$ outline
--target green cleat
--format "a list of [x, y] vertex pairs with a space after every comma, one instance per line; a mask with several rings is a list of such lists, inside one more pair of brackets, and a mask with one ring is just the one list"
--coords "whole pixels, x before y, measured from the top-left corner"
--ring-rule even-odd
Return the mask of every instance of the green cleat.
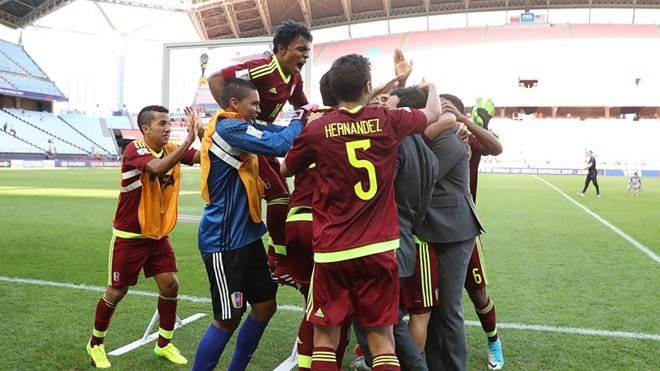
[[110, 368], [112, 364], [108, 361], [105, 350], [104, 344], [97, 345], [93, 347], [90, 346], [91, 338], [86, 347], [86, 349], [90, 359], [91, 365], [97, 368]]
[[154, 353], [160, 357], [164, 358], [175, 364], [183, 365], [188, 363], [188, 360], [182, 356], [178, 348], [176, 348], [171, 342], [163, 348], [160, 348], [157, 343], [154, 349]]

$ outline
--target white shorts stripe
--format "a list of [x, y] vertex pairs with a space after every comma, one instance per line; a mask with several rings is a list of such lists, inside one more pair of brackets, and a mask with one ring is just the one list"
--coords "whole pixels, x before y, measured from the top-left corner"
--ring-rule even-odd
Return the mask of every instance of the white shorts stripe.
[[216, 286], [218, 290], [221, 307], [221, 315], [223, 320], [230, 319], [232, 318], [231, 307], [229, 301], [229, 292], [224, 271], [224, 267], [222, 263], [222, 252], [212, 253], [213, 261], [214, 277], [216, 281]]

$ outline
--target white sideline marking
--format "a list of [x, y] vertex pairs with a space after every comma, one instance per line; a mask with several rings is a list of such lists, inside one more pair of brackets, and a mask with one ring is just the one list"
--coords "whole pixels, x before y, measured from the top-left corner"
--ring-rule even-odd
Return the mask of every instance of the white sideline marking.
[[[155, 340], [159, 335], [158, 331], [156, 331], [146, 337], [133, 342], [119, 348], [108, 353], [108, 355], [118, 356], [128, 352]], [[175, 325], [175, 329], [179, 328], [207, 315], [204, 313], [197, 313], [193, 315], [182, 320], [180, 323], [178, 321]]]
[[[594, 335], [660, 341], [660, 334], [649, 334], [634, 332], [628, 332], [587, 329], [568, 327], [558, 327], [538, 325], [529, 325], [510, 323], [498, 323], [498, 327], [526, 330], [554, 332], [585, 335]], [[43, 286], [50, 286], [100, 292], [105, 292], [105, 287], [99, 287], [39, 280], [0, 276], [0, 282], [4, 282], [28, 284]], [[211, 302], [210, 298], [204, 298], [185, 295], [179, 295], [179, 300], [185, 300], [195, 302]], [[303, 312], [304, 308], [298, 306], [288, 305], [278, 305], [279, 310], [298, 312]], [[137, 290], [129, 290], [129, 294], [153, 297], [158, 297], [158, 293], [149, 292]], [[478, 321], [465, 321], [468, 326], [481, 326]]]
[[651, 258], [657, 263], [660, 263], [660, 257], [652, 251], [612, 224], [607, 221], [583, 205], [579, 203], [572, 198], [567, 195], [562, 191], [547, 181], [535, 175], [534, 176], [535, 178], [543, 182], [555, 190], [567, 199], [577, 206], [583, 209], [586, 213], [590, 215], [602, 223], [606, 226], [629, 242], [635, 247], [643, 252]]
[[178, 221], [185, 222], [200, 222], [201, 218], [201, 216], [195, 215], [179, 214], [178, 217]]

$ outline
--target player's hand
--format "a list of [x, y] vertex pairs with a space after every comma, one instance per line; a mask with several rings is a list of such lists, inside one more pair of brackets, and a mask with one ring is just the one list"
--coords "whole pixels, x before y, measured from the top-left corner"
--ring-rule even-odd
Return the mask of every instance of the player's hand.
[[188, 125], [188, 129], [190, 132], [191, 128], [193, 132], [196, 133], [200, 130], [203, 124], [199, 116], [198, 112], [191, 107], [187, 106], [184, 110], [186, 122]]
[[287, 266], [278, 266], [273, 273], [273, 278], [274, 282], [279, 283], [277, 284], [289, 286], [299, 289], [300, 285], [292, 279], [290, 272], [290, 268]]
[[459, 121], [456, 124], [457, 129], [456, 134], [462, 141], [467, 142], [469, 136], [473, 134], [468, 130], [466, 125]]
[[303, 106], [302, 106], [295, 111], [292, 120], [298, 120], [302, 121], [305, 126], [307, 122], [307, 116], [309, 112], [312, 112], [318, 109], [318, 105], [312, 104], [307, 104]]
[[375, 98], [382, 94], [388, 93], [399, 86], [399, 80], [404, 77], [402, 76], [404, 75], [398, 75], [394, 77], [394, 78], [383, 84], [378, 86], [372, 90], [372, 98]]
[[412, 71], [413, 67], [413, 62], [412, 58], [409, 62], [405, 60], [403, 53], [401, 49], [397, 48], [394, 53], [394, 70], [400, 87], [404, 87], [406, 82]]
[[488, 123], [495, 114], [495, 109], [494, 102], [489, 98], [484, 99], [482, 98], [478, 98], [475, 105], [472, 110], [472, 118], [474, 123], [480, 126], [488, 125]]

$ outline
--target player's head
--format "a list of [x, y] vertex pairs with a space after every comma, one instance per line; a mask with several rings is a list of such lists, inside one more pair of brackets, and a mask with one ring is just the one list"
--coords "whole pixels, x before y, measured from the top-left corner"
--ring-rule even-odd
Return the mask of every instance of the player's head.
[[591, 150], [587, 150], [586, 153], [587, 156], [593, 156], [593, 151]]
[[275, 30], [275, 34], [273, 38], [273, 51], [284, 73], [290, 75], [294, 75], [300, 73], [306, 62], [309, 57], [310, 45], [313, 39], [310, 31], [304, 24], [288, 20], [281, 23]]
[[328, 71], [321, 77], [320, 82], [320, 91], [324, 107], [325, 106], [337, 106], [338, 103], [332, 91], [332, 88], [330, 82], [330, 78], [329, 76], [330, 72]]
[[260, 101], [258, 92], [256, 86], [249, 81], [238, 78], [234, 78], [226, 82], [223, 88], [221, 102], [221, 108], [229, 112], [234, 112], [240, 114], [244, 119], [249, 120], [256, 118], [260, 111], [259, 105]]
[[428, 97], [428, 91], [415, 87], [404, 87], [395, 89], [389, 93], [389, 97], [385, 103], [388, 108], [392, 108], [407, 107], [421, 109], [425, 108]]
[[170, 132], [170, 121], [168, 108], [158, 105], [150, 105], [141, 109], [137, 117], [137, 121], [139, 128], [143, 135], [144, 139], [152, 149], [158, 149], [169, 142]]
[[336, 59], [333, 63], [329, 73], [330, 82], [334, 96], [339, 102], [357, 102], [363, 104], [367, 104], [371, 95], [371, 66], [368, 58], [355, 54], [349, 54]]
[[465, 107], [461, 99], [460, 99], [454, 95], [450, 94], [441, 94], [439, 95], [441, 102], [442, 100], [449, 101], [459, 112], [464, 113], [465, 111]]

